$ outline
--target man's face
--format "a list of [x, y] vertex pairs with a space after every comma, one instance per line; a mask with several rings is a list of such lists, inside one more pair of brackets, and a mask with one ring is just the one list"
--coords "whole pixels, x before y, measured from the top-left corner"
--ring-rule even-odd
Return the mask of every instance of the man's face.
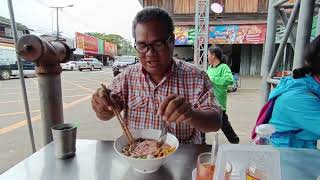
[[[173, 44], [174, 35], [171, 35], [167, 33], [164, 26], [156, 21], [151, 22], [141, 23], [137, 24], [135, 33], [136, 39], [136, 49], [138, 49], [138, 57], [144, 69], [152, 76], [164, 76], [170, 67], [172, 61], [173, 49], [174, 45]], [[140, 48], [140, 53], [139, 51]]]

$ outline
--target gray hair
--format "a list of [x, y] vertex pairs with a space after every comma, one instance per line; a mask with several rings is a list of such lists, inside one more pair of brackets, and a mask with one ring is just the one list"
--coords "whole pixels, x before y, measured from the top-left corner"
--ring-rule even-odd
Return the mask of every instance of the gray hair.
[[164, 10], [160, 8], [156, 7], [145, 7], [140, 11], [138, 12], [133, 21], [132, 28], [132, 34], [135, 39], [136, 27], [138, 23], [144, 23], [152, 21], [156, 21], [159, 22], [165, 27], [168, 34], [169, 35], [173, 34], [174, 30], [173, 20], [172, 19], [168, 13]]

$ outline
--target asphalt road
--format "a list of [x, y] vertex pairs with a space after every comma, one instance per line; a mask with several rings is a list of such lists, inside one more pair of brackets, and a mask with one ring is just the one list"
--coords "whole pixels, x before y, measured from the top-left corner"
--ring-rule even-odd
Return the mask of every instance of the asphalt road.
[[[62, 89], [64, 109], [64, 114], [65, 122], [78, 122], [79, 124], [77, 137], [83, 139], [99, 139], [108, 140], [113, 139], [121, 134], [116, 121], [104, 122], [98, 120], [92, 110], [90, 101], [92, 93], [98, 88], [99, 88], [101, 83], [109, 84], [113, 77], [111, 69], [107, 68], [102, 71], [85, 71], [81, 72], [75, 71], [64, 71], [62, 74]], [[23, 99], [21, 94], [20, 81], [18, 78], [5, 81], [0, 81], [0, 174], [31, 154], [31, 148], [24, 109]], [[39, 96], [38, 93], [37, 78], [25, 78], [33, 126], [34, 134], [36, 145], [36, 149], [39, 150], [42, 146], [43, 139], [42, 132], [42, 124], [40, 118]]]
[[[79, 124], [77, 138], [86, 139], [113, 140], [121, 134], [121, 128], [116, 120], [105, 122], [99, 121], [92, 109], [90, 101], [92, 93], [99, 87], [101, 83], [109, 84], [113, 78], [111, 68], [107, 68], [102, 71], [85, 71], [81, 72], [75, 71], [64, 71], [62, 74], [62, 88], [64, 108], [64, 116], [65, 122], [76, 122]], [[0, 81], [0, 174], [27, 157], [31, 154], [31, 148], [21, 92], [19, 79], [13, 79], [6, 81]], [[230, 120], [236, 131], [240, 137], [242, 143], [248, 143], [250, 139], [249, 136], [259, 109], [260, 92], [256, 89], [241, 90], [229, 95], [228, 108], [228, 112]], [[38, 151], [42, 146], [42, 123], [40, 119], [39, 97], [37, 83], [37, 77], [33, 78], [26, 78], [26, 83], [36, 145]], [[207, 144], [212, 142], [212, 135], [210, 132], [207, 136]], [[220, 137], [222, 143], [227, 142], [222, 134]]]

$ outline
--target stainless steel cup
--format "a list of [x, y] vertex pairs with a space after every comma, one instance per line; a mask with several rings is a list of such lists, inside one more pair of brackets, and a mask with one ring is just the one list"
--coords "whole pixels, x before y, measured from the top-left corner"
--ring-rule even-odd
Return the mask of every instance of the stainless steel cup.
[[76, 149], [76, 138], [77, 128], [74, 124], [68, 123], [64, 124], [59, 124], [52, 127], [53, 142], [54, 144], [56, 157], [59, 158], [63, 159], [72, 157], [75, 155]]

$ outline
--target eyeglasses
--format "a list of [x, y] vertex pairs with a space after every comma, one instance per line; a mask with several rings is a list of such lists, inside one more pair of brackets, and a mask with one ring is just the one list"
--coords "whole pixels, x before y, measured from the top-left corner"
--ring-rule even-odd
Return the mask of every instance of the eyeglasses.
[[139, 43], [135, 42], [134, 48], [135, 48], [137, 52], [144, 54], [148, 52], [151, 47], [154, 51], [155, 51], [159, 52], [163, 50], [167, 44], [169, 44], [171, 37], [170, 35], [166, 40], [160, 40], [155, 42], [151, 44]]

